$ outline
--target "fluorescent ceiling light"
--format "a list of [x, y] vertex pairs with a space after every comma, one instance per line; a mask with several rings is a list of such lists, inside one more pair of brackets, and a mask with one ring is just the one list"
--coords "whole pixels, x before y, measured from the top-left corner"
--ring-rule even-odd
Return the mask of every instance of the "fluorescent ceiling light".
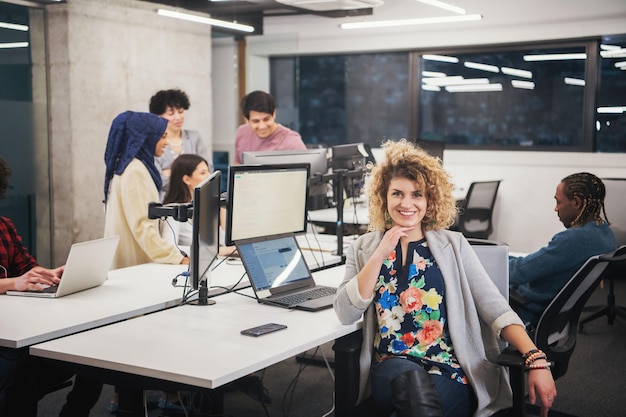
[[26, 25], [9, 23], [7, 22], [0, 22], [0, 28], [15, 30], [20, 31], [28, 31], [30, 28]]
[[442, 55], [425, 54], [421, 56], [423, 59], [428, 60], [443, 62], [454, 63], [458, 63], [459, 59], [455, 57], [448, 56]]
[[417, 0], [417, 1], [433, 6], [443, 9], [447, 10], [464, 15], [466, 13], [465, 9], [437, 0]]
[[500, 70], [497, 66], [467, 61], [465, 63], [464, 61], [464, 66], [468, 68], [480, 70], [488, 72], [499, 73]]
[[157, 13], [162, 16], [171, 17], [198, 23], [206, 24], [219, 27], [235, 30], [251, 33], [254, 32], [254, 27], [252, 26], [241, 24], [234, 22], [230, 22], [194, 15], [183, 13], [162, 9], [158, 9]]
[[29, 42], [12, 42], [8, 43], [0, 43], [0, 49], [8, 49], [21, 48], [25, 48], [29, 46]]
[[501, 67], [501, 69], [502, 73], [513, 76], [515, 76], [523, 78], [532, 78], [532, 72], [527, 70], [523, 70], [514, 68], [505, 67]]
[[438, 78], [432, 78], [424, 79], [422, 83], [429, 85], [445, 86], [454, 85], [470, 85], [489, 84], [489, 80], [486, 78], [464, 79], [463, 77], [457, 76], [452, 77]]
[[611, 50], [620, 49], [621, 47], [617, 45], [613, 45], [601, 44], [600, 47], [601, 49], [606, 50]]
[[441, 89], [439, 86], [433, 85], [423, 84], [421, 88], [424, 90], [431, 91], [441, 91]]
[[451, 92], [477, 92], [498, 91], [502, 91], [502, 85], [499, 83], [493, 83], [495, 84], [477, 85], [451, 85], [445, 87], [446, 91]]
[[585, 80], [581, 79], [571, 78], [569, 77], [565, 77], [564, 79], [564, 83], [568, 85], [581, 86], [585, 86]]
[[615, 106], [611, 107], [598, 107], [597, 109], [597, 113], [604, 113], [617, 114], [626, 113], [626, 106]]
[[535, 83], [531, 81], [515, 80], [511, 80], [511, 85], [515, 88], [533, 90], [535, 87]]
[[445, 77], [448, 75], [444, 73], [443, 72], [427, 71], [422, 71], [422, 73], [421, 73], [423, 77]]
[[345, 29], [381, 28], [386, 27], [392, 27], [416, 25], [428, 24], [447, 23], [470, 21], [478, 20], [482, 19], [482, 15], [463, 15], [461, 16], [451, 16], [426, 18], [404, 19], [380, 21], [370, 21], [347, 23], [343, 23], [339, 25], [340, 28]]
[[615, 49], [600, 51], [600, 55], [604, 58], [619, 58], [626, 57], [626, 48], [619, 48]]
[[366, 8], [375, 8], [385, 3], [381, 0], [276, 0], [277, 3], [283, 4], [288, 6], [297, 7], [320, 12], [324, 11], [343, 10], [352, 10]]
[[614, 64], [616, 68], [618, 68], [622, 69], [626, 68], [626, 61], [621, 61], [623, 62], [618, 62]]
[[523, 56], [524, 61], [541, 61], [564, 60], [582, 60], [586, 59], [586, 53], [565, 53], [561, 54], [549, 54], [527, 55]]

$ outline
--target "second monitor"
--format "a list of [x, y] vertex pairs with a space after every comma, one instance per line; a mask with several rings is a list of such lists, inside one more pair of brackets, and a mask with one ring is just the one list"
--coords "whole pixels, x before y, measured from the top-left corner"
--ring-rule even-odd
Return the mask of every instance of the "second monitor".
[[251, 151], [243, 153], [243, 163], [247, 165], [271, 165], [295, 163], [306, 163], [310, 165], [310, 177], [307, 204], [307, 209], [312, 210], [326, 208], [327, 206], [328, 185], [321, 179], [321, 175], [328, 173], [329, 163], [326, 148], [315, 148], [315, 149], [297, 150], [261, 151]]

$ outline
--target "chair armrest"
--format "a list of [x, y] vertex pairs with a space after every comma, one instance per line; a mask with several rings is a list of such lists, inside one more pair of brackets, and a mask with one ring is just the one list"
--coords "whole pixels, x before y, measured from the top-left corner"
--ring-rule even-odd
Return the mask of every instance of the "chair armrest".
[[511, 346], [508, 346], [500, 353], [497, 359], [497, 363], [500, 365], [510, 367], [523, 368], [524, 364], [524, 360], [521, 353]]
[[524, 360], [521, 353], [511, 346], [509, 346], [501, 352], [497, 359], [497, 364], [508, 367], [509, 371], [510, 384], [513, 395], [513, 403], [510, 412], [511, 417], [524, 417], [525, 387]]

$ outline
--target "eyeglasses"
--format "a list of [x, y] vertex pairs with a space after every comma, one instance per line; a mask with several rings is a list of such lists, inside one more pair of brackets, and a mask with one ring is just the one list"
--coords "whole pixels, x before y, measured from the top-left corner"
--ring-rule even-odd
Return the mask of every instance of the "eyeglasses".
[[0, 265], [0, 267], [4, 272], [4, 277], [1, 278], [8, 278], [8, 272], [6, 268], [4, 266]]

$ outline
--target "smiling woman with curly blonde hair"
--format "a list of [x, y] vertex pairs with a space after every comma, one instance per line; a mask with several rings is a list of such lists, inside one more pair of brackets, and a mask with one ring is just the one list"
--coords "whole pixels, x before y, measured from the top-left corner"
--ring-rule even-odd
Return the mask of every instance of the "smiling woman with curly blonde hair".
[[382, 145], [386, 157], [379, 165], [371, 166], [367, 191], [369, 199], [370, 230], [383, 231], [390, 228], [389, 215], [387, 211], [387, 204], [386, 191], [392, 178], [397, 177], [402, 177], [417, 181], [418, 186], [426, 192], [428, 207], [422, 222], [426, 230], [433, 230], [447, 228], [453, 224], [457, 214], [456, 202], [452, 195], [454, 186], [439, 159], [433, 157], [426, 152], [405, 139], [394, 142], [387, 142]]
[[522, 322], [488, 276], [476, 254], [462, 234], [447, 230], [456, 217], [455, 201], [452, 195], [453, 186], [440, 161], [406, 140], [383, 143], [384, 161], [372, 167], [367, 183], [370, 208], [370, 232], [359, 237], [346, 252], [345, 277], [337, 291], [334, 307], [340, 322], [350, 325], [363, 317], [363, 344], [361, 350], [359, 400], [370, 394], [381, 411], [401, 417], [427, 416], [432, 417], [486, 417], [512, 405], [504, 368], [495, 363], [499, 350], [497, 338], [502, 338], [527, 356], [528, 392], [542, 403], [542, 416], [546, 416], [557, 393], [545, 354], [538, 350], [527, 334]]

